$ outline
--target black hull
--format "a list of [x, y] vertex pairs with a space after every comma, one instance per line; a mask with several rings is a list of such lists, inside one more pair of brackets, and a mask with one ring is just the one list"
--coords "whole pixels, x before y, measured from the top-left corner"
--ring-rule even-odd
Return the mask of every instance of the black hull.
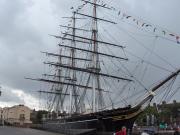
[[130, 132], [132, 128], [134, 123], [134, 122], [141, 112], [140, 107], [137, 107], [133, 108], [124, 108], [107, 111], [99, 112], [86, 115], [81, 115], [68, 118], [66, 118], [59, 120], [49, 120], [45, 122], [44, 121], [43, 128], [45, 129], [61, 133], [67, 133], [72, 130], [78, 130], [83, 129], [81, 131], [86, 130], [84, 129], [91, 130], [95, 130], [98, 132], [107, 132], [114, 133], [120, 130], [123, 126], [127, 128]]

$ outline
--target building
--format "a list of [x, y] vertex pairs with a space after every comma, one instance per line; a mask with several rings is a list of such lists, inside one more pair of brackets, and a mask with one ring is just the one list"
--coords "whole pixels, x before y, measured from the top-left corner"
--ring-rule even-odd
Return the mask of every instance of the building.
[[2, 119], [3, 113], [3, 108], [0, 107], [0, 121]]
[[3, 108], [3, 113], [2, 117], [3, 117], [5, 123], [8, 124], [18, 126], [28, 126], [32, 123], [30, 119], [30, 115], [32, 111], [31, 109], [23, 105], [18, 105], [11, 107], [7, 107]]

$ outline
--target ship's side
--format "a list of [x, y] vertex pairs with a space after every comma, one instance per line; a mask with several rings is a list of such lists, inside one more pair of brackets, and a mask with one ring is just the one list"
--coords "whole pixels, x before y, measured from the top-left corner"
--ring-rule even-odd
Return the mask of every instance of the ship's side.
[[58, 120], [49, 120], [45, 122], [44, 121], [43, 128], [46, 129], [57, 132], [63, 133], [67, 133], [72, 130], [77, 129], [85, 130], [83, 129], [91, 130], [89, 129], [95, 130], [98, 132], [105, 132], [114, 133], [120, 130], [121, 130], [122, 127], [126, 127], [130, 133], [133, 126], [134, 122], [139, 115], [142, 111], [141, 111], [140, 107], [131, 108], [129, 107], [125, 107], [127, 108], [122, 108], [105, 111], [83, 115], [75, 116]]

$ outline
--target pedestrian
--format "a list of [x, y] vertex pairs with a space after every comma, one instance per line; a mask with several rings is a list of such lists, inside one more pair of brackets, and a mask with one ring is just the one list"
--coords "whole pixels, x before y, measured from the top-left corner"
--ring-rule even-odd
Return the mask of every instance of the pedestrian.
[[122, 127], [122, 131], [121, 135], [126, 135], [126, 127]]
[[115, 133], [117, 134], [114, 135], [126, 135], [126, 127], [122, 127], [123, 128], [119, 131]]

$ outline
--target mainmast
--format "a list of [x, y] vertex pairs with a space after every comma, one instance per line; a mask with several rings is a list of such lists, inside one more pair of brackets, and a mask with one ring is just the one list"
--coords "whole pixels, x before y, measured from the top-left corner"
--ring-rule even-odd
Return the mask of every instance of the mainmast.
[[[93, 23], [92, 28], [92, 45], [93, 51], [96, 53], [92, 54], [92, 65], [94, 72], [100, 72], [96, 70], [99, 69], [101, 68], [98, 68], [99, 62], [99, 58], [97, 53], [98, 51], [98, 43], [96, 42], [98, 38], [98, 35], [97, 30], [98, 32], [97, 23], [97, 11], [96, 2], [98, 1], [94, 0], [93, 8], [93, 12], [92, 25]], [[93, 75], [93, 81], [92, 79], [93, 86], [92, 84], [93, 88], [93, 95], [92, 108], [93, 106], [92, 111], [95, 112], [97, 111], [96, 100], [96, 83], [100, 81], [96, 81], [99, 79], [98, 75], [94, 74]], [[99, 84], [98, 87], [100, 86]]]

